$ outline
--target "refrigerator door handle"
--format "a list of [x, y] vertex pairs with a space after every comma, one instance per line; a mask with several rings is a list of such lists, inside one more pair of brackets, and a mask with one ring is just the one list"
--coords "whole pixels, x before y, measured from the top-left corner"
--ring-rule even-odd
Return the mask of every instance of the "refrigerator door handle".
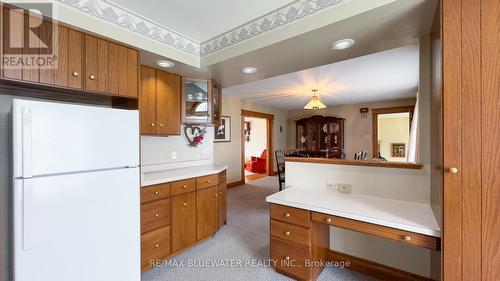
[[32, 125], [31, 110], [28, 106], [23, 106], [22, 109], [22, 168], [23, 178], [28, 178], [32, 177]]
[[25, 179], [23, 182], [22, 203], [23, 207], [22, 208], [22, 239], [23, 250], [30, 250], [32, 247], [33, 220], [32, 222], [33, 215], [33, 179]]

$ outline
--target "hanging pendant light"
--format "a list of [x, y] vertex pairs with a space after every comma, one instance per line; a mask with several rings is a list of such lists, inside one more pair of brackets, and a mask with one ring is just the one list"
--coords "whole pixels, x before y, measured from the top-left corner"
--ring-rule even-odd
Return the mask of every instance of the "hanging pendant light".
[[313, 109], [311, 110], [323, 109], [327, 107], [327, 106], [322, 103], [319, 99], [316, 92], [319, 91], [316, 89], [314, 89], [312, 90], [313, 94], [311, 101], [304, 106], [304, 109]]

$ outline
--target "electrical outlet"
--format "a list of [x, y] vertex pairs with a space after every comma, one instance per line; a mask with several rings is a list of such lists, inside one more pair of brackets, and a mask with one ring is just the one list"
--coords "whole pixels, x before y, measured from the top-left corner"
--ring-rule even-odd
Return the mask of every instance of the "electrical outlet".
[[336, 183], [328, 182], [327, 183], [327, 188], [330, 189], [337, 191], [338, 189], [337, 185]]
[[351, 184], [339, 184], [337, 185], [338, 187], [338, 191], [341, 193], [345, 193], [350, 194], [352, 189], [352, 188]]
[[176, 160], [177, 158], [177, 152], [173, 151], [171, 156], [172, 160]]
[[207, 155], [206, 151], [203, 150], [201, 153], [202, 158], [205, 158]]

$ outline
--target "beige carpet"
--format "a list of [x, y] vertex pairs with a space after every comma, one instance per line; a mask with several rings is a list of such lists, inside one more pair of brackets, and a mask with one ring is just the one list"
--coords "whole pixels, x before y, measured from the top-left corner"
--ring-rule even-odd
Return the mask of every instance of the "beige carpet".
[[[251, 281], [268, 280], [292, 280], [274, 271], [266, 262], [269, 257], [269, 220], [268, 205], [265, 201], [265, 197], [278, 191], [278, 183], [276, 177], [265, 177], [228, 190], [228, 223], [220, 229], [213, 238], [202, 243], [186, 251], [172, 259], [162, 267], [152, 269], [142, 274], [142, 281], [177, 280], [189, 281], [193, 280], [208, 281], [232, 281], [247, 280]], [[319, 277], [319, 281], [334, 280], [374, 280], [374, 279], [361, 274], [344, 269], [326, 268]]]

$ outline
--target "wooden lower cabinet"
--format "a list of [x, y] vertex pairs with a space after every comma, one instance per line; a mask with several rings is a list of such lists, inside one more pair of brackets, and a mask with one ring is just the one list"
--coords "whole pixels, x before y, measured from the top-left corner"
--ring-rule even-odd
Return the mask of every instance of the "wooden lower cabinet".
[[218, 230], [218, 186], [214, 186], [209, 188], [204, 189], [197, 192], [196, 213], [197, 211], [197, 239], [199, 240], [204, 238], [214, 233]]
[[227, 205], [226, 201], [227, 195], [226, 173], [224, 169], [221, 173], [196, 178], [184, 179], [178, 181], [149, 186], [141, 188], [141, 270], [143, 271], [153, 267], [156, 262], [166, 259], [188, 248], [199, 241], [209, 238], [226, 222]]
[[183, 249], [196, 242], [196, 192], [190, 192], [172, 197], [172, 248], [173, 252]]

